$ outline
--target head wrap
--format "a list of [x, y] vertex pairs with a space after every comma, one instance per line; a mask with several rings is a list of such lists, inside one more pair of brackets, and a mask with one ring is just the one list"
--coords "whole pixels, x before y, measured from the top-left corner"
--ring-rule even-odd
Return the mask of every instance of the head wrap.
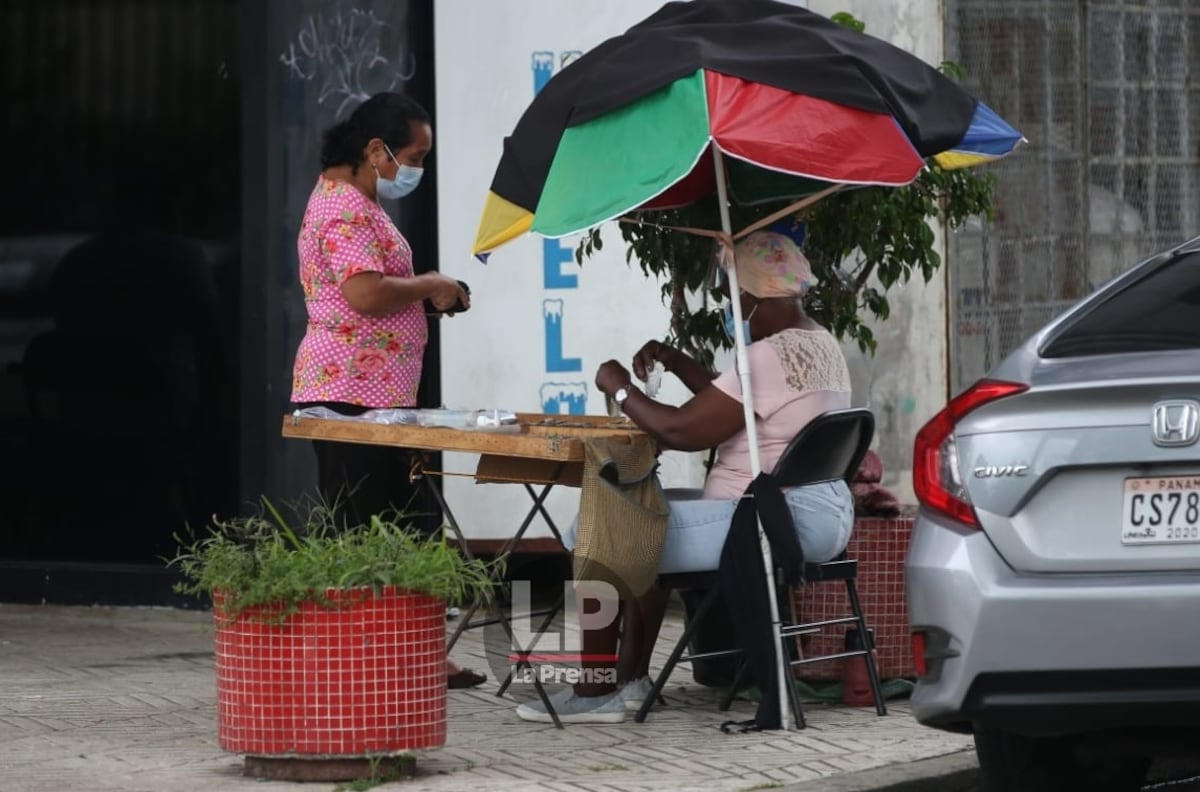
[[815, 282], [809, 262], [791, 238], [776, 232], [761, 230], [752, 233], [736, 243], [735, 250], [738, 284], [741, 289], [754, 296], [761, 298], [802, 296]]

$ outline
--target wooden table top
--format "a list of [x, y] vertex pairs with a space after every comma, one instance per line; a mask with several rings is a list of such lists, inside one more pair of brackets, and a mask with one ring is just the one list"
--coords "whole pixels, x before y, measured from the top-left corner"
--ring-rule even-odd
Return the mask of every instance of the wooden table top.
[[558, 415], [535, 413], [517, 413], [517, 424], [498, 429], [465, 429], [404, 424], [377, 424], [363, 421], [301, 417], [288, 414], [283, 417], [282, 432], [284, 437], [328, 440], [392, 446], [433, 451], [445, 451], [568, 462], [582, 462], [584, 458], [583, 439], [589, 437], [626, 437], [631, 442], [649, 442], [650, 438], [628, 419], [596, 416]]

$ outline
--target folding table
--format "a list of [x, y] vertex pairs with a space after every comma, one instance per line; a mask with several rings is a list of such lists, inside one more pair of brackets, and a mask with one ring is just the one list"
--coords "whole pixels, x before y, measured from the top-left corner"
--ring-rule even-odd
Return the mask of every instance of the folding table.
[[[352, 419], [323, 419], [290, 414], [284, 416], [282, 435], [288, 437], [395, 446], [418, 451], [471, 453], [480, 455], [473, 477], [477, 483], [522, 484], [533, 502], [497, 555], [502, 556], [516, 549], [529, 526], [540, 515], [561, 545], [562, 536], [543, 503], [555, 485], [581, 487], [584, 459], [584, 438], [609, 437], [637, 443], [653, 441], [626, 418], [518, 413], [516, 424], [493, 428], [456, 428], [410, 424], [384, 424]], [[430, 468], [430, 458], [417, 454], [409, 478], [424, 481], [442, 507], [446, 526], [453, 533], [461, 551], [470, 559], [475, 558], [450, 505], [429, 477], [452, 474]], [[488, 620], [471, 623], [481, 603], [471, 602], [447, 642], [448, 652], [464, 630], [496, 623], [502, 626], [520, 658], [514, 672], [529, 664], [525, 658], [531, 648], [517, 647], [508, 616], [501, 611], [493, 597]], [[533, 683], [557, 726], [562, 728], [535, 673]], [[493, 583], [500, 583], [498, 566], [493, 572]], [[550, 611], [539, 612], [552, 619], [557, 605]], [[499, 692], [506, 690], [511, 675]], [[545, 623], [534, 637], [545, 631]]]

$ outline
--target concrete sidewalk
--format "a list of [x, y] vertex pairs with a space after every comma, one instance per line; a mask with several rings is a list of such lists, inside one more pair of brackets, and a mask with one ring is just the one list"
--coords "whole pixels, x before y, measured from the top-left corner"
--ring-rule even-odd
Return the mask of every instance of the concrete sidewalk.
[[[333, 790], [332, 783], [265, 782], [242, 776], [242, 757], [222, 752], [216, 744], [213, 638], [210, 613], [169, 609], [0, 605], [0, 792], [243, 792], [269, 790]], [[722, 720], [752, 717], [754, 704], [740, 701], [729, 714], [716, 711], [717, 692], [693, 684], [690, 669], [681, 666], [665, 691], [670, 707], [655, 710], [645, 724], [544, 726], [519, 721], [511, 699], [497, 697], [495, 679], [476, 689], [449, 693], [449, 734], [446, 747], [419, 755], [417, 777], [384, 785], [379, 789], [559, 792], [725, 791], [776, 788], [862, 790], [970, 766], [970, 738], [925, 729], [912, 720], [906, 701], [890, 701], [887, 717], [876, 717], [874, 710], [808, 704], [806, 730], [742, 735], [721, 733]], [[452, 655], [463, 664], [485, 670], [481, 629], [466, 631]], [[670, 647], [680, 632], [680, 618], [675, 613], [666, 624], [659, 649]]]

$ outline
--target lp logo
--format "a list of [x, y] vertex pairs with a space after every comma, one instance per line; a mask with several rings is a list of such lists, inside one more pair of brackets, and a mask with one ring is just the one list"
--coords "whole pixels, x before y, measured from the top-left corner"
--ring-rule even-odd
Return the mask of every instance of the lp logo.
[[612, 625], [619, 615], [619, 595], [617, 589], [606, 581], [566, 581], [563, 585], [563, 620], [561, 631], [550, 629], [545, 623], [545, 615], [538, 616], [531, 594], [530, 581], [512, 581], [512, 644], [509, 656], [509, 662], [526, 661], [535, 665], [539, 663], [615, 662], [616, 654], [586, 654], [582, 632], [602, 629]]

